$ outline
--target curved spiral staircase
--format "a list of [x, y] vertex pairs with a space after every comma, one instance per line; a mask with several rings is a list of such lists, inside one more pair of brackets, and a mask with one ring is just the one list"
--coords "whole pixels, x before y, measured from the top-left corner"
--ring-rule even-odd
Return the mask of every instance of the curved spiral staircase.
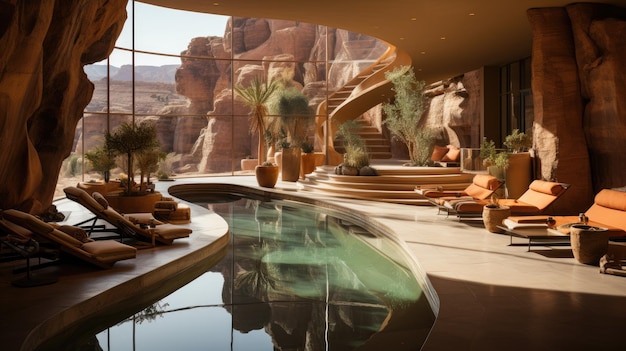
[[[318, 106], [316, 122], [316, 140], [327, 147], [327, 165], [317, 167], [315, 171], [298, 182], [304, 190], [329, 193], [338, 196], [406, 204], [423, 205], [431, 204], [413, 190], [416, 186], [425, 187], [439, 186], [447, 190], [462, 190], [470, 184], [474, 175], [462, 173], [458, 167], [403, 167], [401, 161], [391, 159], [391, 149], [389, 140], [379, 128], [371, 125], [360, 116], [377, 105], [388, 101], [393, 95], [393, 84], [385, 76], [385, 72], [411, 64], [411, 59], [407, 54], [390, 45], [388, 50], [374, 63], [331, 95]], [[378, 176], [350, 176], [338, 175], [334, 173], [335, 166], [343, 162], [343, 156], [339, 147], [335, 148], [335, 137], [339, 126], [349, 120], [358, 120], [362, 127], [359, 133], [366, 143], [372, 166], [378, 171]]]

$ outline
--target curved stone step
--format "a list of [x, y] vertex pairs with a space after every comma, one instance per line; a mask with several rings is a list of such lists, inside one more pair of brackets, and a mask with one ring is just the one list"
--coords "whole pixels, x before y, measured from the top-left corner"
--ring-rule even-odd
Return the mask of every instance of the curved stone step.
[[459, 168], [431, 167], [406, 167], [398, 165], [373, 164], [379, 175], [375, 176], [352, 176], [338, 175], [334, 173], [335, 167], [331, 166], [318, 166], [314, 172], [307, 175], [305, 180], [300, 180], [299, 184], [303, 190], [332, 194], [336, 196], [415, 205], [431, 205], [426, 199], [414, 191], [416, 187], [426, 187], [430, 188], [441, 187], [447, 190], [464, 190], [471, 182], [475, 174], [462, 173]]

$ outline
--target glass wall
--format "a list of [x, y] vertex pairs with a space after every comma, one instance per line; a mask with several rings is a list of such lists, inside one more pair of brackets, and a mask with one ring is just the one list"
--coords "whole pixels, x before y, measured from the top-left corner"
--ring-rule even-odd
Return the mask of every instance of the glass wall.
[[502, 124], [501, 136], [510, 134], [512, 130], [517, 129], [528, 134], [532, 134], [532, 124], [534, 120], [534, 115], [531, 85], [531, 58], [527, 58], [522, 60], [511, 63], [500, 68], [500, 100], [501, 120], [506, 122]]
[[[373, 38], [343, 30], [293, 21], [232, 17], [176, 10], [130, 1], [127, 8], [128, 18], [114, 50], [107, 60], [84, 67], [85, 71], [95, 86], [93, 97], [76, 129], [74, 150], [63, 165], [56, 194], [61, 196], [63, 187], [81, 182], [98, 181], [103, 178], [84, 158], [84, 154], [102, 145], [106, 131], [112, 131], [123, 122], [140, 123], [148, 121], [156, 124], [161, 150], [168, 155], [160, 164], [159, 174], [173, 176], [203, 176], [252, 174], [253, 170], [242, 169], [243, 160], [257, 157], [257, 137], [249, 132], [249, 108], [236, 100], [233, 86], [250, 83], [251, 77], [280, 78], [306, 95], [313, 111], [333, 92], [377, 60], [387, 49], [386, 44]], [[123, 176], [119, 167], [111, 170], [111, 180]], [[317, 141], [316, 152], [325, 149]], [[325, 114], [315, 118], [326, 119]]]

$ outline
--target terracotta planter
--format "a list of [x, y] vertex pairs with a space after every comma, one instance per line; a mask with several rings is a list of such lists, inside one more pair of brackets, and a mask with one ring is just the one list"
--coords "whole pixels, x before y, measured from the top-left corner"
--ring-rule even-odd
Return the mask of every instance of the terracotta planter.
[[278, 166], [256, 166], [255, 173], [258, 185], [262, 187], [273, 188], [278, 180], [279, 168]]
[[296, 182], [299, 178], [300, 174], [301, 148], [290, 148], [288, 149], [283, 149], [282, 154], [282, 163], [281, 176], [283, 181]]
[[584, 264], [598, 265], [601, 258], [607, 253], [609, 236], [607, 229], [593, 226], [579, 224], [571, 225], [570, 232], [570, 240], [573, 254], [577, 261]]
[[496, 226], [502, 225], [503, 220], [510, 216], [510, 208], [507, 206], [502, 206], [493, 208], [485, 206], [483, 209], [483, 212], [482, 216], [485, 227], [489, 232], [496, 233], [501, 233], [504, 231]]
[[162, 194], [158, 192], [142, 194], [140, 195], [127, 195], [121, 191], [116, 193], [109, 193], [104, 195], [110, 206], [118, 211], [122, 213], [152, 213], [155, 208], [155, 204], [162, 199]]
[[305, 180], [305, 175], [311, 173], [315, 171], [316, 165], [316, 155], [313, 153], [304, 153], [301, 157], [301, 168], [300, 177]]
[[529, 152], [523, 152], [521, 153], [513, 153], [509, 154], [509, 165], [505, 173], [505, 185], [508, 198], [518, 199], [527, 189], [532, 180], [531, 177], [532, 173], [531, 168], [531, 158]]

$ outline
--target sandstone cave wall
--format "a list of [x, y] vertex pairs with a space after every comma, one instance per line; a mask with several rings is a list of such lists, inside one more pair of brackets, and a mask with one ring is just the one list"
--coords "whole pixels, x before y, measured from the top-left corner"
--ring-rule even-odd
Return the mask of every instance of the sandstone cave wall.
[[568, 183], [572, 186], [555, 205], [554, 211], [566, 213], [585, 211], [593, 201], [593, 195], [604, 188], [620, 187], [626, 185], [626, 173], [623, 168], [626, 163], [626, 102], [623, 98], [626, 92], [626, 9], [602, 4], [580, 3], [560, 8], [545, 8], [529, 9], [528, 14], [533, 36], [532, 59], [532, 85], [535, 115], [534, 131], [534, 147], [540, 162], [537, 177]]
[[0, 208], [16, 208], [34, 213], [41, 213], [51, 204], [62, 161], [69, 155], [72, 148], [76, 125], [91, 97], [93, 86], [82, 69], [84, 65], [104, 60], [109, 55], [126, 19], [126, 0], [36, 0], [30, 1], [6, 0], [0, 2], [0, 95]]

